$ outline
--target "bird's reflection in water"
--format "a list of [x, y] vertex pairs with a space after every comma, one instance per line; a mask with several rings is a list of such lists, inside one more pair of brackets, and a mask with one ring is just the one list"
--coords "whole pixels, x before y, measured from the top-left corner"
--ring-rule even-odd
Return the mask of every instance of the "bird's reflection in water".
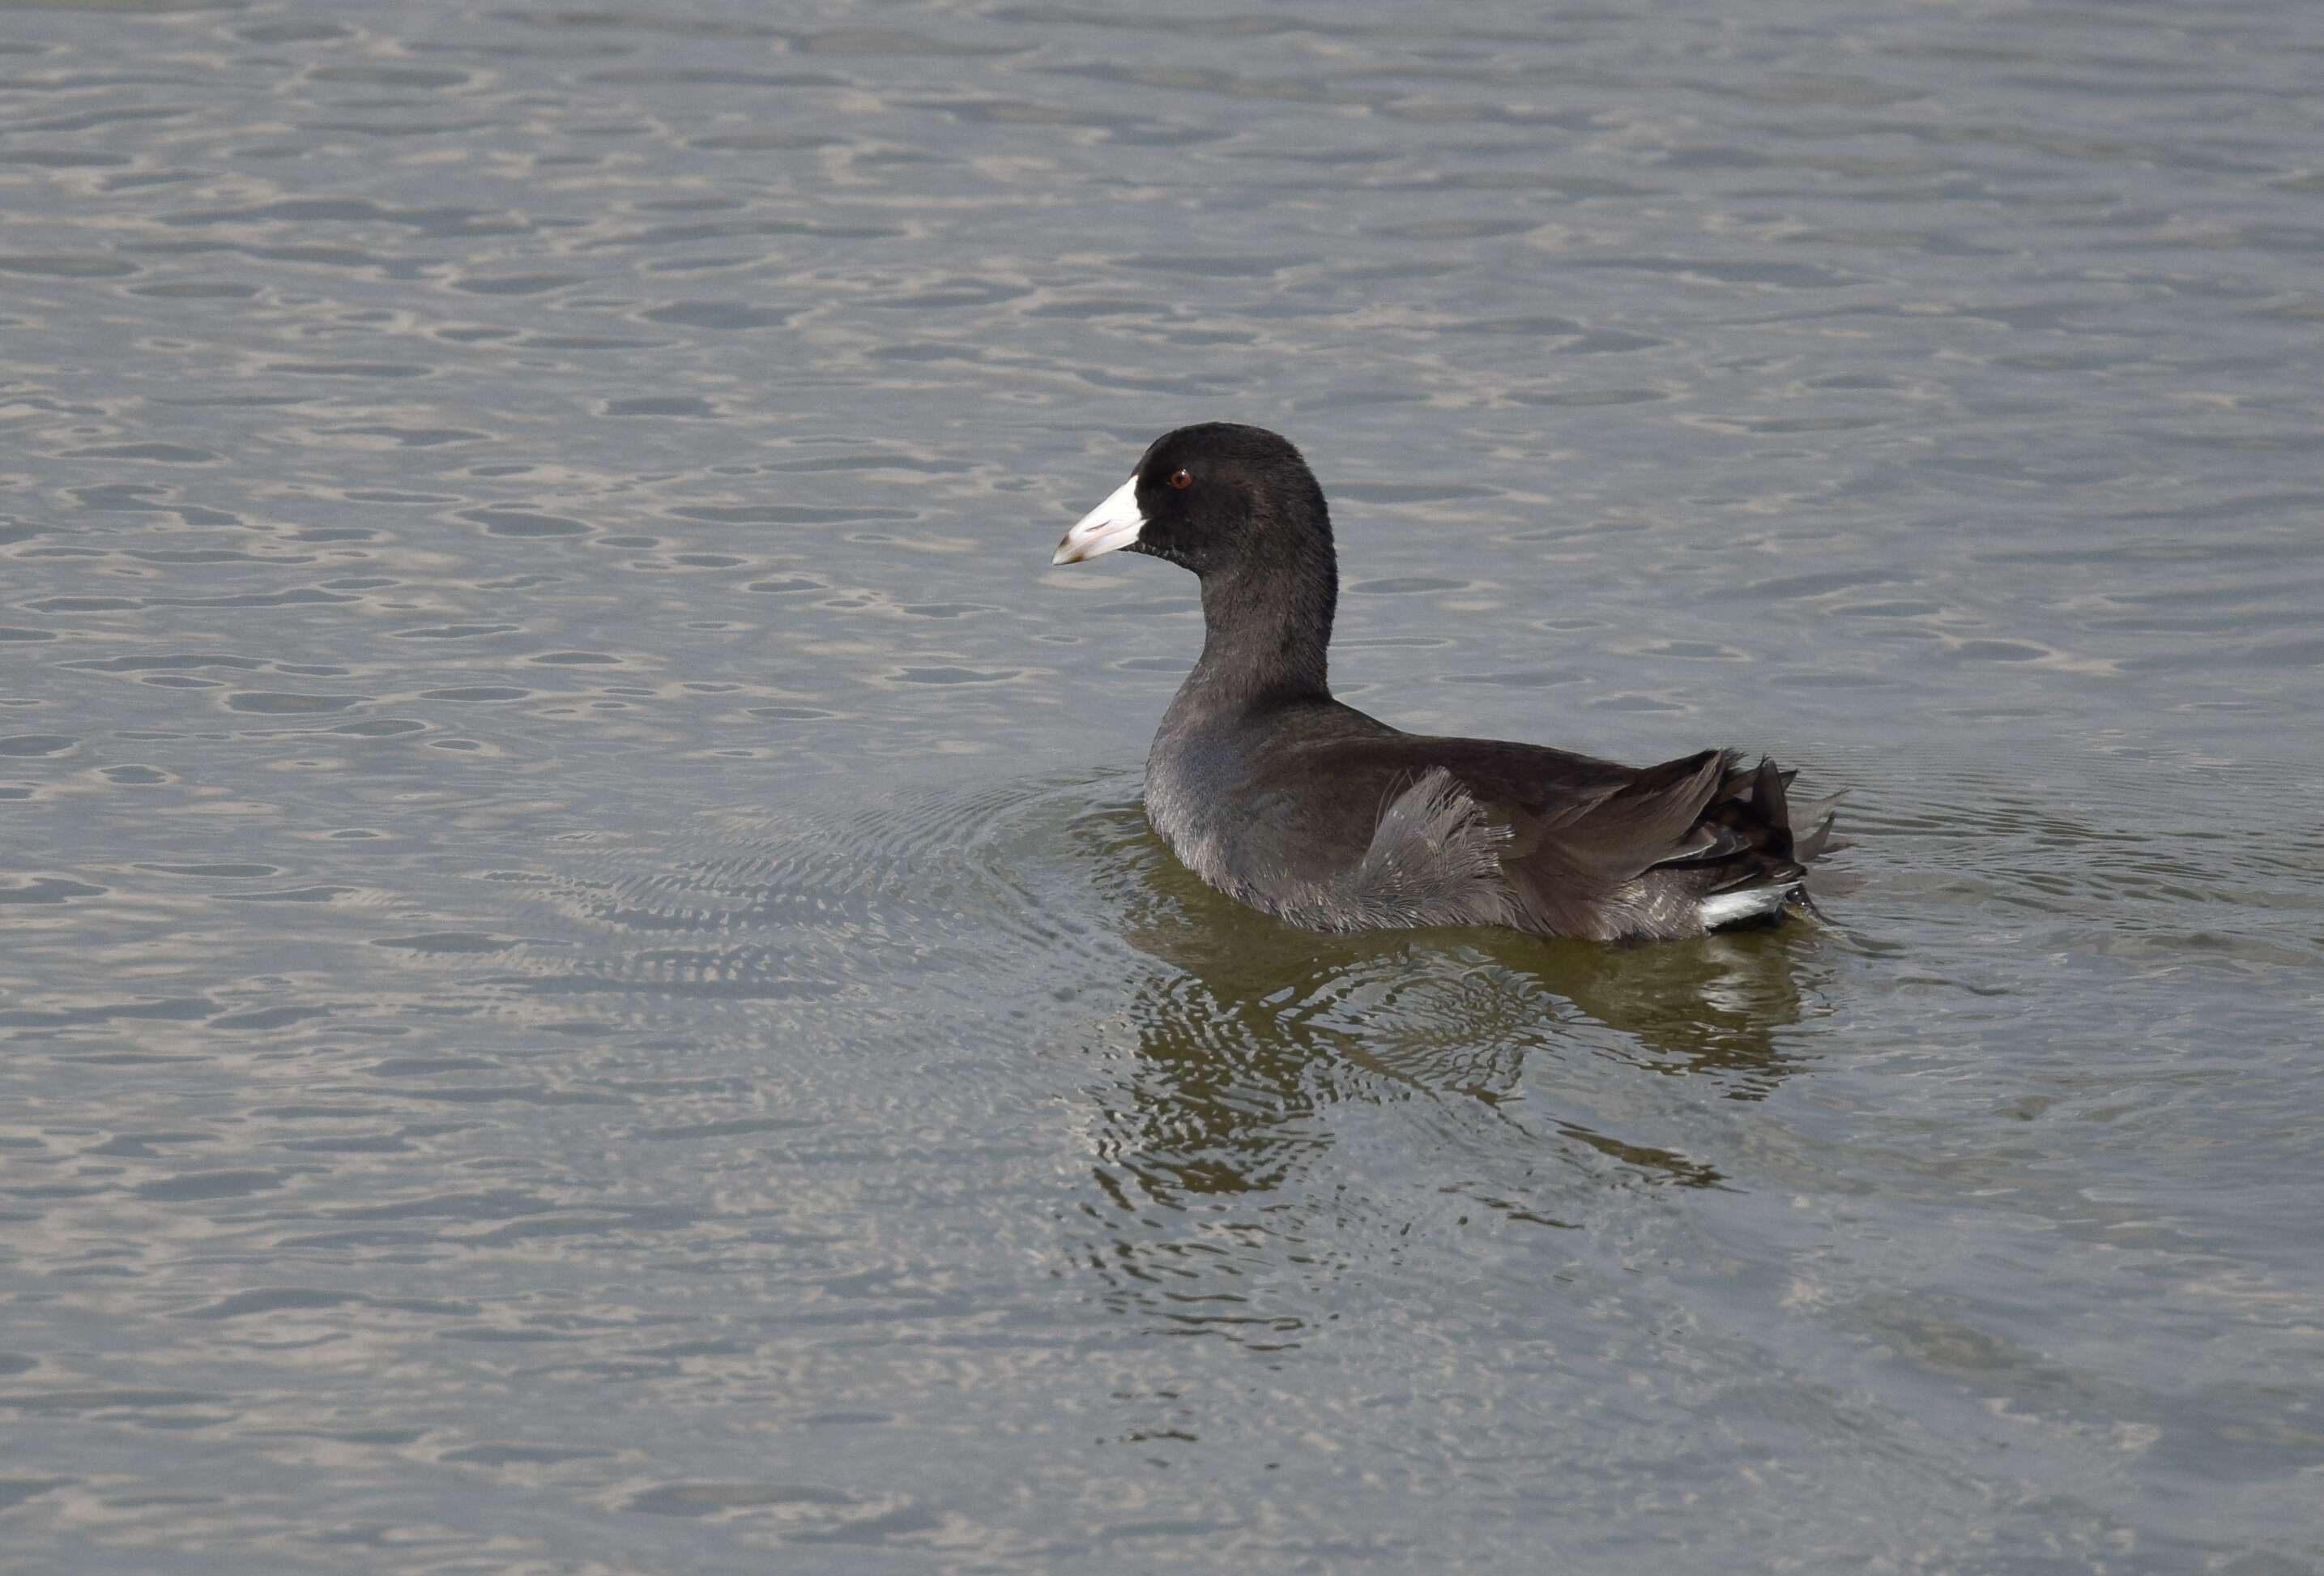
[[1472, 930], [1333, 936], [1291, 931], [1208, 890], [1167, 855], [1133, 805], [1089, 813], [1074, 826], [1123, 938], [1154, 961], [1105, 1039], [1121, 1049], [1114, 1077], [1092, 1091], [1093, 1172], [1115, 1225], [1090, 1258], [1122, 1299], [1211, 1333], [1289, 1339], [1285, 1318], [1257, 1318], [1244, 1289], [1196, 1288], [1219, 1272], [1248, 1278], [1260, 1259], [1305, 1262], [1307, 1228], [1323, 1210], [1345, 1217], [1344, 1186], [1319, 1187], [1312, 1173], [1352, 1119], [1351, 1104], [1401, 1108], [1419, 1120], [1406, 1176], [1430, 1191], [1462, 1193], [1516, 1219], [1563, 1226], [1561, 1201], [1618, 1182], [1715, 1187], [1720, 1175], [1711, 1164], [1549, 1109], [1563, 1075], [1603, 1085], [1609, 1064], [1633, 1085], [1642, 1071], [1706, 1079], [1720, 1099], [1757, 1100], [1795, 1067], [1778, 1038], [1803, 1017], [1803, 979], [1816, 970], [1815, 933], [1809, 926], [1628, 949]]

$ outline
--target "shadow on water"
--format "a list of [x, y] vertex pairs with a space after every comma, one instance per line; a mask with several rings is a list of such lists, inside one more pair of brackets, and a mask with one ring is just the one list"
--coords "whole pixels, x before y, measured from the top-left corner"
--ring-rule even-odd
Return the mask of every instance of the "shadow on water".
[[[1102, 906], [1122, 939], [1151, 962], [1108, 1026], [1114, 1075], [1092, 1091], [1092, 1172], [1115, 1218], [1091, 1260], [1125, 1302], [1240, 1339], [1241, 1332], [1185, 1312], [1187, 1280], [1240, 1261], [1232, 1325], [1267, 1271], [1324, 1262], [1313, 1252], [1317, 1227], [1342, 1233], [1355, 1216], [1350, 1185], [1472, 1199], [1512, 1221], [1571, 1226], [1611, 1186], [1719, 1187], [1720, 1172], [1677, 1149], [1616, 1136], [1599, 1108], [1671, 1106], [1618, 1092], [1646, 1073], [1699, 1080], [1676, 1103], [1759, 1099], [1801, 1064], [1782, 1034], [1809, 1012], [1817, 936], [1808, 926], [1628, 950], [1471, 930], [1321, 936], [1284, 928], [1208, 890], [1176, 862], [1131, 805], [1097, 808], [1075, 820], [1071, 835], [1096, 873]], [[1260, 1321], [1278, 1340], [1298, 1321]], [[1351, 1145], [1382, 1145], [1379, 1154], [1333, 1154]]]

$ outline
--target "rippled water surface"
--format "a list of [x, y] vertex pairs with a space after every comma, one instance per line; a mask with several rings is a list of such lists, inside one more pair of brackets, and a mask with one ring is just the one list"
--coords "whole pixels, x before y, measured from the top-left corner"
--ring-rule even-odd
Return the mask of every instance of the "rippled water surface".
[[[2324, 1562], [2324, 635], [2322, 13], [2306, 0], [2208, 4], [1193, 5], [170, 5], [0, 9], [0, 1564], [32, 1571], [2310, 1571]], [[1771, 751], [1848, 801], [1856, 891], [1824, 925], [1615, 951], [1466, 932], [1321, 940], [1273, 928], [1191, 883], [1137, 811], [1145, 741], [1200, 636], [1191, 580], [1150, 560], [1047, 570], [1053, 542], [1164, 427], [1210, 416], [1278, 426], [1305, 446], [1335, 502], [1345, 576], [1339, 686], [1395, 722], [1660, 759], [1715, 742]]]

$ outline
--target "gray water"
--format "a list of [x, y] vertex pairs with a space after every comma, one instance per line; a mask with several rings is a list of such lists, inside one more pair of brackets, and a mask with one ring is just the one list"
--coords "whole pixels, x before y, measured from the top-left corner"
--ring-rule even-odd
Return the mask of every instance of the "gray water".
[[[61, 5], [0, 15], [0, 1563], [71, 1571], [2308, 1571], [2324, 1565], [2324, 728], [2322, 14], [2308, 0], [2166, 4], [1337, 5]], [[1145, 559], [1048, 570], [1055, 539], [1167, 426], [1222, 416], [1289, 432], [1331, 492], [1343, 554], [1341, 691], [1397, 724], [1660, 759], [1718, 742], [1772, 753], [1847, 801], [1854, 892], [1820, 925], [1619, 951], [1467, 932], [1318, 940], [1240, 913], [1177, 871], [1136, 809], [1145, 741], [1200, 637], [1191, 580]]]

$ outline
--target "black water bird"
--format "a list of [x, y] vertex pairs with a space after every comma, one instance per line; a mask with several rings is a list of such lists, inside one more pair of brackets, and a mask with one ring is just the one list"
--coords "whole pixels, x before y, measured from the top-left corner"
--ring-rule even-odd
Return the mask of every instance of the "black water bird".
[[1326, 656], [1337, 596], [1337, 563], [1324, 496], [1301, 454], [1282, 436], [1253, 426], [1204, 422], [1155, 440], [1126, 483], [1067, 531], [1052, 561], [1065, 565], [1123, 548], [1168, 561], [1198, 575], [1206, 630], [1203, 651], [1167, 710], [1148, 759], [1145, 802], [1150, 822], [1178, 858], [1212, 886], [1283, 922], [1324, 932], [1473, 923], [1608, 941], [1676, 938], [1778, 917], [1807, 899], [1808, 867], [1832, 847], [1831, 801], [1792, 811], [1785, 792], [1794, 774], [1718, 748], [1640, 769], [1532, 744], [1406, 734], [1332, 698]]

